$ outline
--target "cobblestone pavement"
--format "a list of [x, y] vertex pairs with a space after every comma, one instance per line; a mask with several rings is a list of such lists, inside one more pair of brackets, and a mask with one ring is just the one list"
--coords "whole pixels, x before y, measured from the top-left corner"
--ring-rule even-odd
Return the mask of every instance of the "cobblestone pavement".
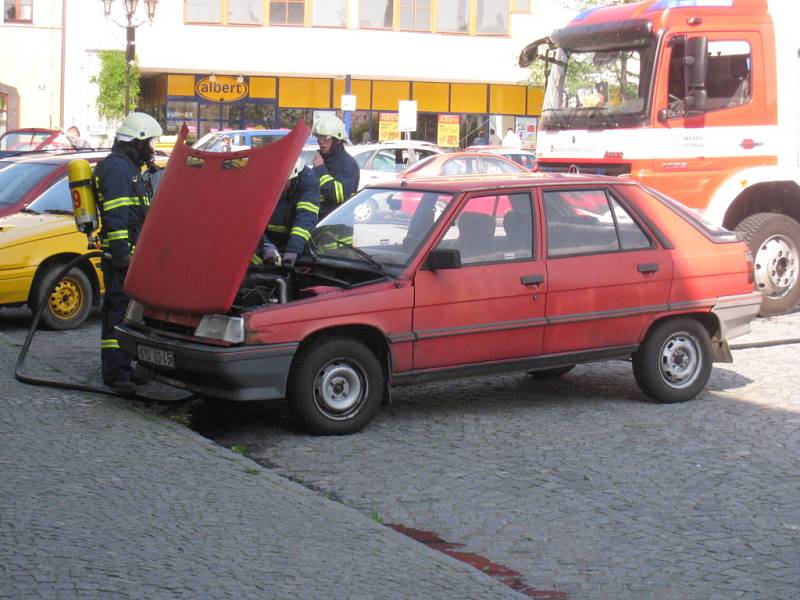
[[[26, 312], [0, 313], [0, 478], [0, 599], [173, 598], [519, 598], [519, 594], [477, 570], [410, 540], [339, 502], [332, 501], [202, 437], [155, 410], [122, 398], [23, 385], [14, 379], [13, 370], [28, 321]], [[42, 332], [36, 336], [26, 373], [62, 379], [72, 374], [90, 372], [77, 380], [99, 380], [96, 352], [100, 328], [96, 319], [76, 332]]]
[[[14, 489], [31, 489], [24, 500], [15, 493], [13, 516], [0, 525], [0, 559], [20, 581], [38, 591], [34, 561], [52, 566], [47, 573], [85, 573], [90, 581], [140, 591], [131, 581], [175, 584], [145, 589], [190, 595], [210, 578], [258, 596], [252, 576], [263, 573], [264, 594], [286, 592], [302, 580], [313, 597], [391, 597], [404, 597], [486, 598], [503, 594], [476, 570], [470, 575], [402, 542], [368, 518], [430, 532], [519, 575], [518, 589], [532, 597], [606, 599], [797, 599], [800, 595], [800, 392], [795, 380], [800, 344], [734, 350], [734, 364], [715, 366], [708, 389], [691, 403], [663, 406], [643, 401], [626, 361], [584, 365], [558, 380], [534, 381], [520, 374], [396, 389], [394, 400], [363, 433], [342, 438], [306, 436], [291, 429], [282, 403], [236, 405], [199, 400], [175, 411], [139, 408], [125, 401], [38, 390], [8, 381], [15, 347], [4, 344], [2, 385], [11, 388], [18, 404], [35, 399], [36, 413], [3, 413], [3, 444], [14, 448], [13, 461], [3, 452], [3, 469], [15, 464]], [[800, 313], [755, 321], [753, 333], [734, 342], [741, 344], [800, 337]], [[72, 372], [81, 359], [66, 352], [72, 345], [93, 348], [96, 323], [78, 331], [47, 335], [44, 354], [62, 349], [60, 369]], [[113, 509], [89, 500], [93, 494], [68, 483], [91, 470], [88, 481], [111, 497]], [[133, 577], [113, 553], [133, 539], [137, 557]], [[220, 444], [214, 445], [163, 419], [165, 413], [192, 419], [192, 427]], [[25, 319], [21, 317], [0, 341], [21, 341]], [[250, 476], [255, 464], [222, 448], [237, 445], [265, 468]], [[87, 513], [90, 521], [72, 551], [68, 540]], [[79, 517], [58, 518], [63, 503]], [[48, 507], [40, 520], [31, 516], [42, 504]], [[421, 569], [412, 588], [408, 581], [415, 567]]]

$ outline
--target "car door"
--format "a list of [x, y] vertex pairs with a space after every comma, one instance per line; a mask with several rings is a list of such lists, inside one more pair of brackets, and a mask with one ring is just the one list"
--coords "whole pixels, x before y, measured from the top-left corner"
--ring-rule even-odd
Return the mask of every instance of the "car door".
[[553, 188], [541, 190], [548, 286], [547, 323], [542, 351], [547, 354], [637, 344], [654, 313], [664, 310], [667, 304], [672, 275], [672, 264], [668, 251], [660, 247], [621, 199], [604, 186], [580, 189]]
[[468, 198], [435, 248], [454, 248], [460, 250], [461, 268], [435, 270], [421, 269], [415, 277], [415, 303], [413, 315], [414, 342], [414, 368], [421, 370], [521, 358], [539, 354], [542, 344], [546, 294], [545, 265], [534, 250], [534, 221], [530, 193], [526, 191], [508, 194], [482, 194]]

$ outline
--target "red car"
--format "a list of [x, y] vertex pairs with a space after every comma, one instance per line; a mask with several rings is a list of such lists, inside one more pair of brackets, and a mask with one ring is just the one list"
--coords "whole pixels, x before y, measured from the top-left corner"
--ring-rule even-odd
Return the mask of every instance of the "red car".
[[0, 157], [12, 156], [28, 152], [47, 150], [70, 150], [74, 148], [61, 130], [34, 128], [26, 128], [7, 131], [0, 138]]
[[[318, 225], [306, 250], [292, 269], [250, 265], [250, 259], [307, 134], [300, 128], [282, 141], [236, 155], [197, 153], [179, 142], [163, 177], [126, 280], [126, 290], [133, 300], [117, 335], [123, 349], [151, 368], [162, 381], [211, 397], [233, 400], [288, 399], [293, 414], [311, 431], [322, 434], [351, 434], [369, 423], [394, 386], [435, 379], [525, 370], [539, 376], [560, 376], [578, 363], [606, 359], [632, 359], [634, 378], [645, 395], [659, 402], [683, 402], [704, 390], [714, 361], [731, 362], [728, 340], [747, 332], [761, 300], [753, 288], [751, 254], [735, 233], [711, 227], [682, 205], [637, 183], [598, 176], [515, 174], [405, 180], [362, 190]], [[377, 200], [394, 204], [405, 202], [413, 193], [416, 207], [412, 214], [398, 210], [392, 219], [359, 221], [355, 217], [362, 203]]]
[[397, 176], [404, 179], [421, 177], [444, 176], [450, 177], [467, 175], [529, 172], [526, 168], [511, 160], [502, 156], [479, 152], [464, 152], [445, 153], [430, 156], [408, 167]]

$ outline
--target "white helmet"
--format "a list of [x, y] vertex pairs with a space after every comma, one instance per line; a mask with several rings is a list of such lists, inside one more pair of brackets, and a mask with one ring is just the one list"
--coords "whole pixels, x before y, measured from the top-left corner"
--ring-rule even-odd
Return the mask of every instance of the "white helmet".
[[345, 127], [342, 121], [337, 117], [333, 115], [325, 115], [318, 120], [314, 125], [311, 133], [316, 136], [320, 135], [333, 137], [343, 141], [346, 139]]
[[125, 142], [131, 141], [135, 139], [144, 140], [160, 136], [164, 133], [158, 122], [151, 116], [141, 112], [132, 112], [124, 120], [116, 132], [116, 139]]
[[305, 168], [306, 164], [302, 157], [298, 157], [294, 167], [293, 168], [289, 177], [290, 180], [297, 177], [301, 171]]

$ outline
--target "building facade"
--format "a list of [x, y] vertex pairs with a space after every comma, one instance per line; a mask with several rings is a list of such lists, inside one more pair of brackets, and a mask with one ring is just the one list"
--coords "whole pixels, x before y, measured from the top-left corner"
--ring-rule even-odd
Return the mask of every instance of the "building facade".
[[[194, 137], [218, 129], [250, 127], [291, 127], [300, 117], [311, 123], [318, 115], [332, 111], [347, 119], [353, 142], [396, 137], [400, 101], [416, 101], [417, 117], [413, 137], [462, 147], [487, 141], [490, 126], [502, 133], [508, 127], [528, 131], [541, 110], [542, 89], [526, 87], [527, 71], [516, 66], [520, 48], [566, 22], [571, 15], [555, 0], [160, 0], [152, 23], [146, 19], [142, 0], [132, 22], [136, 27], [136, 53], [143, 86], [138, 108], [154, 115], [171, 134], [185, 122]], [[49, 40], [37, 43], [56, 56], [36, 62], [35, 71], [55, 72], [48, 85], [64, 92], [48, 103], [33, 102], [39, 84], [27, 82], [35, 70], [20, 64], [16, 71], [0, 65], [0, 84], [19, 89], [17, 126], [75, 125], [97, 143], [114, 131], [95, 114], [96, 85], [91, 81], [99, 68], [98, 51], [126, 48], [126, 19], [121, 1], [114, 2], [109, 19], [103, 15], [103, 3], [80, 0], [3, 0], [8, 5], [26, 4], [31, 22], [0, 24], [0, 51], [6, 52], [6, 30], [49, 31]]]

